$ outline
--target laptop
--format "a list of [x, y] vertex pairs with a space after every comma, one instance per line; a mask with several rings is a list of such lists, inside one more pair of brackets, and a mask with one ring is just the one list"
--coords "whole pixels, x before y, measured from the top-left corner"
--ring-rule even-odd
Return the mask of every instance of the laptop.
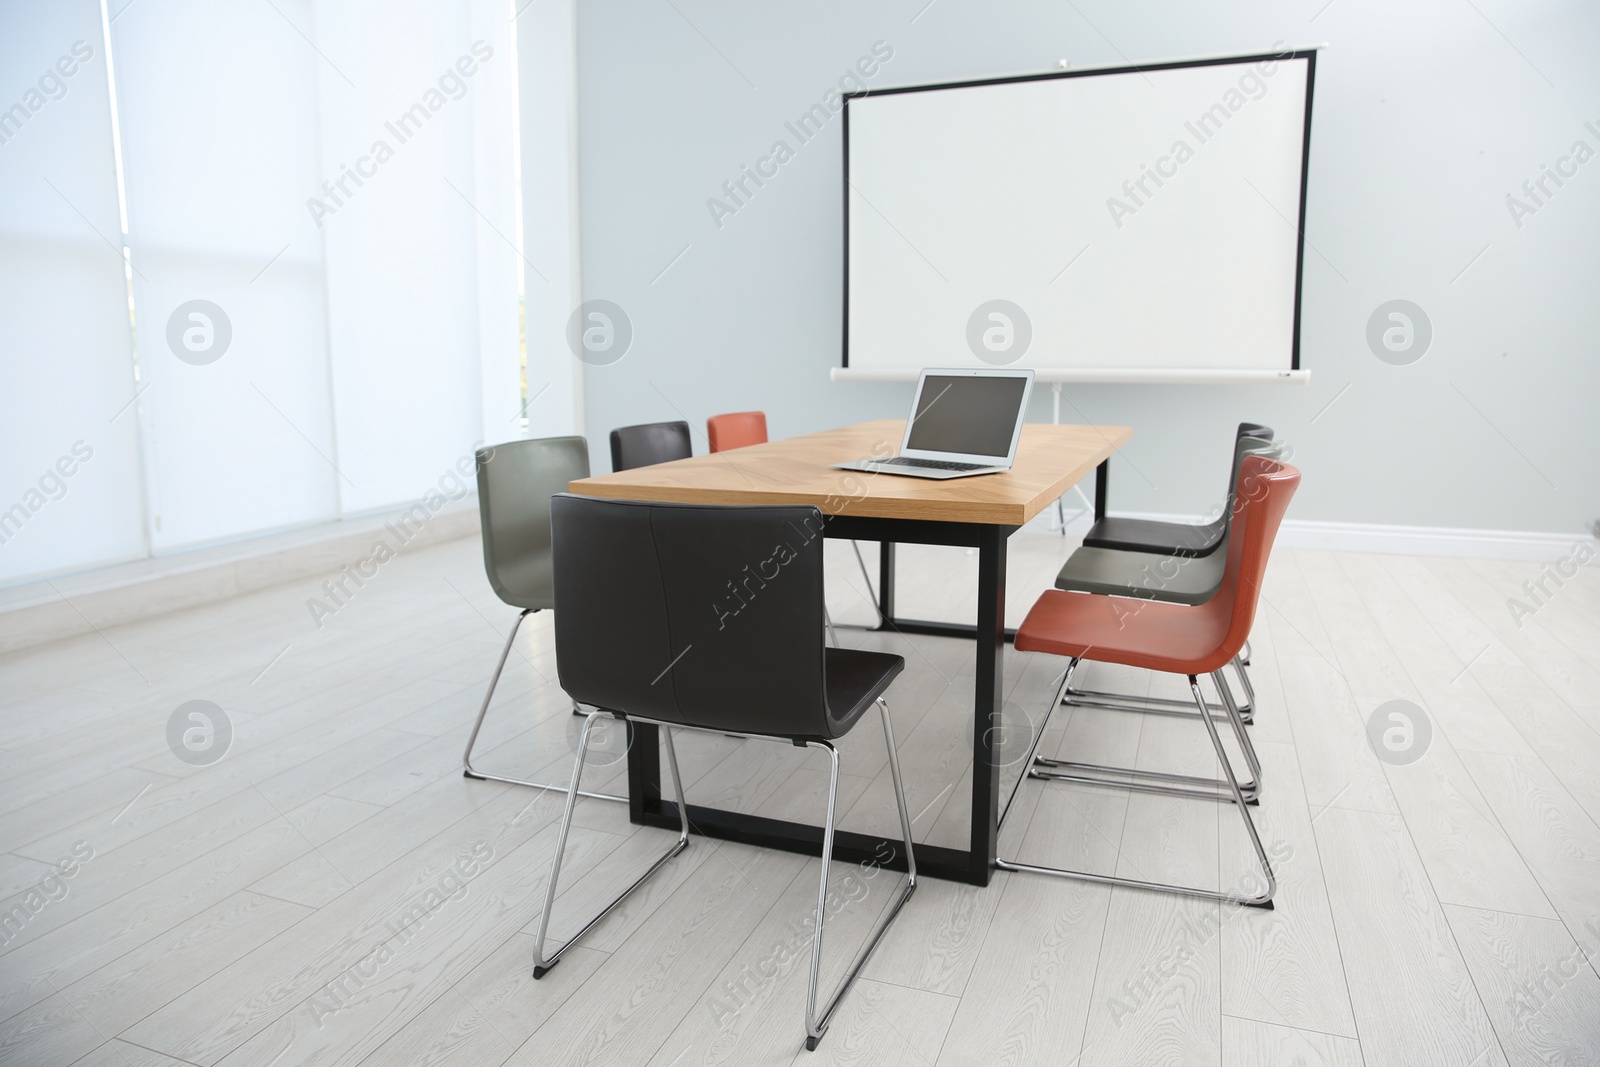
[[921, 373], [899, 453], [893, 457], [834, 464], [839, 469], [938, 479], [955, 478], [1006, 471], [1012, 466], [1034, 376], [1033, 370], [925, 370]]

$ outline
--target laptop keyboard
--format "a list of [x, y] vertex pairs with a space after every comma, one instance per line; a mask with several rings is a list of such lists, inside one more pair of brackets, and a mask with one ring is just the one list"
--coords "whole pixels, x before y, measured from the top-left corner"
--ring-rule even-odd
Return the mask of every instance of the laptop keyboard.
[[992, 466], [993, 464], [957, 462], [904, 457], [895, 457], [881, 462], [912, 467], [955, 471], [974, 470]]

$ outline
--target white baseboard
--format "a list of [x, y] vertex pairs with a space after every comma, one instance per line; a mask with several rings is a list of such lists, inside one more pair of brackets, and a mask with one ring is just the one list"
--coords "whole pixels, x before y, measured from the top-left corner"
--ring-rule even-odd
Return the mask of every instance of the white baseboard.
[[[16, 651], [64, 638], [195, 607], [296, 580], [337, 576], [342, 566], [351, 565], [368, 554], [380, 537], [399, 551], [398, 537], [385, 529], [406, 511], [400, 509], [161, 557], [140, 560], [0, 589], [0, 653]], [[480, 527], [474, 495], [417, 523], [413, 514], [404, 547], [410, 549], [475, 535]]]
[[1576, 544], [1595, 540], [1586, 532], [1556, 533], [1328, 522], [1312, 520], [1285, 520], [1277, 542], [1285, 547], [1392, 554], [1461, 557], [1487, 559], [1550, 561], [1569, 555]]
[[[1284, 548], [1393, 554], [1538, 561], [1551, 561], [1569, 554], [1577, 543], [1594, 540], [1587, 532], [1555, 533], [1357, 523], [1285, 519], [1276, 542]], [[1202, 522], [1201, 516], [1137, 512], [1117, 512], [1128, 517], [1187, 523]], [[1027, 525], [1030, 531], [1053, 529], [1054, 511], [1051, 507]], [[1068, 524], [1067, 535], [1082, 536], [1091, 522], [1086, 515]]]

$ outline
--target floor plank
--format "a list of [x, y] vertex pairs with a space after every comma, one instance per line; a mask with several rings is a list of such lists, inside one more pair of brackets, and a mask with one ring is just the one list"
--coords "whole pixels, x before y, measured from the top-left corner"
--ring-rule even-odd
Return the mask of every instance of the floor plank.
[[1542, 763], [1533, 759], [1470, 753], [1463, 755], [1500, 822], [1574, 938], [1584, 937], [1588, 931], [1600, 930], [1600, 830]]
[[240, 892], [153, 940], [121, 956], [62, 990], [62, 994], [101, 1033], [119, 1033], [168, 1002], [170, 990], [215, 974], [242, 952], [247, 952], [309, 915], [310, 909], [248, 892]]
[[1111, 890], [1082, 882], [1007, 874], [988, 890], [1000, 889], [1000, 901], [937, 1061], [938, 1067], [1072, 1063], [1082, 1050], [1085, 1021], [1091, 1010], [1093, 986]]
[[1318, 818], [1316, 830], [1364, 1057], [1369, 1067], [1424, 1064], [1504, 1064], [1506, 1060], [1445, 917], [1401, 821], [1397, 817], [1335, 809]]
[[1560, 921], [1447, 905], [1445, 910], [1509, 1061], [1513, 1064], [1600, 1064], [1600, 976], [1593, 967], [1600, 949], [1600, 926], [1586, 932], [1584, 941], [1575, 941]]
[[648, 1061], [667, 1038], [671, 1027], [691, 1012], [707, 1010], [699, 1004], [713, 980], [772, 907], [804, 863], [799, 857], [729, 844], [718, 850], [725, 861], [702, 863], [650, 922], [605, 960], [595, 972], [521, 1047], [530, 1061], [575, 1064]]
[[1233, 1067], [1363, 1067], [1359, 1042], [1327, 1034], [1261, 1022], [1257, 1020], [1223, 1015], [1223, 1062]]
[[[1260, 741], [1257, 746], [1263, 766], [1264, 792], [1261, 805], [1253, 812], [1278, 883], [1272, 911], [1245, 908], [1225, 909], [1221, 937], [1222, 1009], [1225, 1015], [1268, 1021], [1279, 1026], [1353, 1038], [1357, 1036], [1313, 824], [1305, 801], [1296, 755], [1291, 746]], [[1253, 850], [1241, 831], [1223, 835], [1223, 869], [1248, 873], [1255, 862]]]
[[[531, 974], [535, 938], [528, 934], [513, 935], [417, 1017], [396, 1032], [364, 1062], [375, 1067], [390, 1063], [475, 1065], [505, 1062], [571, 994], [581, 987], [606, 958], [606, 954], [578, 945], [568, 952], [559, 966], [536, 984]], [[517, 1056], [518, 1064], [528, 1062]]]

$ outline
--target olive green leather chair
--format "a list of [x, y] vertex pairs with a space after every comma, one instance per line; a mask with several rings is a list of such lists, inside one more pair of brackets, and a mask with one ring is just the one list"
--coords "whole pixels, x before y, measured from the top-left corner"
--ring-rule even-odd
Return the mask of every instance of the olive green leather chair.
[[[475, 455], [484, 565], [488, 581], [495, 594], [509, 606], [522, 609], [511, 629], [462, 756], [464, 777], [566, 792], [564, 787], [481, 772], [472, 767], [471, 757], [494, 692], [523, 619], [537, 611], [555, 608], [550, 509], [550, 497], [566, 491], [569, 482], [590, 475], [587, 441], [580, 435], [512, 441], [478, 450]], [[584, 796], [625, 802], [627, 797], [607, 793], [583, 791]]]

